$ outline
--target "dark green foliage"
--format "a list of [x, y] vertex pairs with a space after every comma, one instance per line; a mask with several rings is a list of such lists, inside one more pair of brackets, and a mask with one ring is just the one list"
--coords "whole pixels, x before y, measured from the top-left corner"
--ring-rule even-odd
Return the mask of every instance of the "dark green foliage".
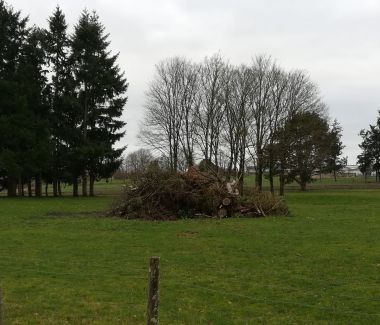
[[[49, 26], [47, 30], [27, 27], [27, 19], [0, 0], [0, 190], [7, 188], [10, 195], [15, 197], [18, 186], [20, 196], [24, 194], [24, 184], [28, 184], [29, 195], [32, 195], [31, 184], [35, 182], [35, 194], [41, 196], [41, 180], [53, 184], [53, 196], [60, 195], [60, 181], [73, 182], [75, 196], [77, 192], [78, 176], [90, 174], [90, 194], [94, 195], [94, 183], [97, 178], [111, 176], [121, 163], [120, 157], [124, 149], [113, 149], [114, 144], [123, 136], [124, 122], [120, 120], [126, 100], [127, 83], [116, 62], [117, 55], [110, 55], [108, 37], [96, 14], [83, 13], [71, 39], [67, 32], [67, 24], [64, 15], [59, 6], [48, 20]], [[82, 182], [86, 191], [86, 183]]]
[[117, 169], [121, 162], [120, 156], [123, 150], [114, 150], [113, 145], [125, 134], [121, 130], [125, 124], [120, 118], [127, 99], [125, 95], [128, 85], [124, 76], [116, 62], [118, 55], [111, 55], [108, 49], [109, 45], [108, 37], [96, 13], [89, 13], [85, 10], [76, 25], [72, 41], [72, 53], [70, 58], [75, 78], [75, 84], [77, 96], [81, 109], [80, 116], [81, 142], [78, 147], [82, 172], [82, 194], [87, 196], [86, 179], [88, 173], [90, 177], [90, 195], [94, 195], [93, 184], [97, 177], [109, 177]]
[[343, 144], [341, 139], [343, 130], [337, 120], [334, 120], [329, 133], [330, 137], [328, 153], [327, 159], [325, 160], [323, 168], [320, 168], [324, 171], [333, 173], [335, 182], [337, 180], [336, 177], [339, 172], [347, 165], [347, 157], [341, 157], [343, 150], [345, 146]]
[[11, 80], [15, 80], [16, 73], [21, 55], [22, 55], [22, 47], [26, 39], [28, 31], [27, 32], [26, 26], [28, 19], [26, 18], [22, 18], [20, 12], [15, 11], [2, 0], [0, 0], [0, 75], [1, 79]]
[[68, 60], [70, 42], [67, 33], [67, 25], [64, 14], [58, 6], [52, 16], [48, 19], [49, 27], [44, 33], [44, 46], [47, 58], [47, 66], [51, 75], [48, 87], [49, 103], [50, 115], [49, 113], [50, 130], [53, 148], [51, 153], [50, 162], [50, 167], [47, 171], [48, 175], [53, 184], [53, 196], [60, 196], [59, 189], [60, 180], [71, 179], [69, 174], [73, 171], [69, 169], [70, 153], [71, 153], [70, 144], [75, 142], [75, 131], [78, 112], [75, 95], [73, 89], [73, 80], [70, 67]]
[[[362, 149], [362, 153], [358, 157], [358, 162], [360, 169], [365, 175], [370, 174], [372, 170], [376, 172], [376, 180], [380, 182], [380, 116], [377, 119], [377, 120], [375, 125], [370, 125], [368, 130], [361, 130], [360, 135], [362, 138], [362, 143], [358, 146]], [[379, 116], [380, 112], [379, 110]]]
[[306, 112], [296, 114], [286, 122], [284, 127], [278, 133], [277, 153], [279, 156], [280, 164], [287, 182], [295, 181], [300, 184], [301, 190], [306, 190], [306, 184], [312, 181], [312, 177], [316, 170], [320, 168], [328, 156], [330, 145], [330, 141], [329, 126], [327, 120], [323, 117], [316, 113]]
[[6, 6], [4, 2], [0, 2], [1, 39], [0, 50], [1, 65], [0, 72], [0, 127], [1, 131], [0, 140], [0, 164], [8, 191], [8, 195], [16, 196], [16, 183], [21, 187], [34, 173], [43, 168], [43, 163], [48, 153], [49, 143], [47, 128], [47, 111], [43, 93], [45, 85], [45, 78], [43, 69], [44, 61], [44, 53], [41, 47], [41, 35], [39, 30], [35, 28], [31, 29], [26, 28], [27, 19], [21, 18], [21, 14]]

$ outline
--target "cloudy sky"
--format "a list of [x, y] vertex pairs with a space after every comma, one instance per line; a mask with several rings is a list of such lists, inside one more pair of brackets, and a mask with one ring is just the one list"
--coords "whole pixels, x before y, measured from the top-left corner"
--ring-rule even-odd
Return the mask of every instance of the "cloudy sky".
[[300, 68], [308, 71], [311, 77], [319, 86], [332, 118], [337, 118], [344, 128], [345, 155], [349, 156], [349, 163], [354, 163], [359, 152], [359, 130], [368, 127], [368, 123], [374, 123], [380, 106], [380, 0], [233, 0], [138, 0], [8, 0], [9, 4], [30, 17], [30, 22], [41, 27], [46, 27], [46, 20], [57, 4], [64, 10], [71, 28], [76, 22], [82, 9], [96, 10], [110, 35], [112, 49], [120, 54], [119, 64], [125, 72], [130, 84], [128, 95], [129, 99], [124, 116], [128, 124], [127, 133], [122, 142], [132, 150], [139, 146], [136, 137], [143, 112], [144, 92], [154, 72], [154, 65], [161, 59], [176, 55], [182, 55], [197, 61], [218, 51], [233, 64], [249, 63], [253, 56], [259, 54], [269, 54], [286, 69]]

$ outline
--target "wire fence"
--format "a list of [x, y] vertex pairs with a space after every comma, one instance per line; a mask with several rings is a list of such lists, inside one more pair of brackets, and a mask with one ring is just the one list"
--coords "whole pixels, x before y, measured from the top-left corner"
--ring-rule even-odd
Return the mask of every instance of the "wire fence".
[[[172, 290], [177, 288], [179, 297], [182, 291], [206, 293], [235, 300], [270, 306], [286, 306], [294, 308], [304, 308], [337, 316], [352, 316], [364, 318], [373, 323], [380, 323], [380, 313], [374, 312], [366, 312], [364, 306], [375, 311], [380, 310], [380, 283], [374, 279], [367, 279], [367, 283], [347, 281], [326, 281], [293, 274], [291, 280], [304, 284], [310, 283], [318, 284], [318, 288], [307, 289], [303, 287], [296, 287], [289, 285], [269, 284], [262, 281], [266, 277], [249, 277], [241, 275], [233, 278], [227, 277], [221, 277], [217, 274], [217, 283], [209, 282], [203, 280], [193, 281], [192, 272], [175, 274], [173, 271], [168, 274], [162, 273], [163, 285], [162, 290]], [[126, 301], [111, 301], [109, 297], [126, 298], [123, 294], [127, 289], [120, 286], [122, 282], [128, 287], [129, 282], [141, 288], [141, 292], [147, 290], [148, 268], [138, 268], [134, 267], [129, 270], [121, 271], [124, 265], [114, 266], [108, 266], [97, 263], [89, 263], [55, 260], [51, 260], [51, 265], [44, 260], [37, 262], [33, 259], [23, 258], [17, 261], [11, 255], [0, 255], [0, 288], [8, 280], [21, 275], [27, 278], [31, 276], [41, 275], [45, 281], [56, 279], [67, 281], [68, 286], [74, 278], [76, 283], [89, 278], [108, 280], [107, 285], [83, 290], [79, 287], [74, 289], [78, 292], [82, 292], [81, 298], [85, 299], [87, 294], [91, 295], [91, 303], [106, 307], [113, 307], [117, 310], [121, 310], [126, 307], [131, 306], [136, 302]], [[23, 302], [13, 300], [12, 294], [8, 299], [8, 293], [0, 290], [0, 325], [5, 325], [4, 313], [15, 308], [23, 310]], [[339, 286], [348, 286], [348, 285], [366, 289], [370, 288], [376, 294], [360, 295], [331, 292], [339, 289]], [[115, 280], [116, 288], [108, 285], [111, 280]], [[326, 305], [330, 301], [336, 302], [339, 306]], [[231, 289], [234, 285], [240, 287], [235, 291]], [[163, 259], [164, 264], [170, 264], [169, 260]], [[288, 294], [290, 299], [284, 299]], [[267, 293], [263, 296], [263, 289]], [[229, 285], [229, 289], [223, 288]], [[368, 304], [376, 305], [368, 307]], [[314, 303], [309, 302], [314, 299]], [[119, 321], [119, 317], [114, 320]]]

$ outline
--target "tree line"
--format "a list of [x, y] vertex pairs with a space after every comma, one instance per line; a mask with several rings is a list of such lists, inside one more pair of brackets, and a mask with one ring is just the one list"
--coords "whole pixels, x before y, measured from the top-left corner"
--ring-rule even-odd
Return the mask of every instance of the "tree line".
[[44, 29], [28, 25], [28, 19], [1, 0], [0, 1], [0, 189], [6, 189], [9, 196], [24, 195], [24, 188], [27, 184], [27, 195], [41, 196], [44, 181], [46, 194], [48, 184], [53, 184], [53, 196], [61, 196], [61, 183], [69, 183], [73, 185], [73, 195], [78, 196], [78, 188], [81, 183], [82, 196], [94, 195], [94, 183], [98, 178], [111, 176], [121, 163], [123, 148], [115, 149], [114, 144], [123, 136], [125, 123], [121, 119], [122, 111], [127, 99], [126, 94], [128, 84], [124, 75], [117, 63], [118, 55], [111, 54], [109, 37], [97, 14], [84, 10], [74, 28], [73, 33], [69, 33], [65, 15], [58, 6], [48, 20], [48, 27]]
[[274, 177], [278, 176], [280, 180], [279, 193], [284, 195], [284, 185], [288, 182], [297, 181], [303, 191], [316, 171], [337, 173], [346, 163], [346, 159], [341, 156], [344, 147], [341, 140], [342, 128], [336, 120], [330, 124], [327, 106], [323, 101], [317, 85], [311, 80], [306, 72], [300, 70], [286, 71], [270, 57], [261, 55], [254, 58], [250, 65], [234, 66], [217, 54], [195, 63], [185, 57], [174, 57], [163, 60], [156, 65], [155, 74], [146, 93], [146, 110], [139, 136], [142, 142], [161, 155], [167, 162], [167, 167], [174, 172], [194, 165], [197, 161], [209, 168], [224, 172], [228, 178], [237, 178], [243, 192], [244, 176], [248, 163], [255, 167], [255, 185], [258, 190], [262, 191], [264, 175], [269, 178], [270, 190], [274, 194]]

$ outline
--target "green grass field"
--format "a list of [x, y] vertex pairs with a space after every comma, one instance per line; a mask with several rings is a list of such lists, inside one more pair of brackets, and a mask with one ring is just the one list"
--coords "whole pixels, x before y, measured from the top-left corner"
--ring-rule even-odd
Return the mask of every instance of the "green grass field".
[[380, 192], [376, 190], [340, 190], [302, 192], [293, 192], [286, 194], [292, 216], [278, 218], [207, 220], [184, 220], [172, 222], [129, 221], [102, 217], [111, 200], [108, 196], [89, 198], [0, 199], [0, 283], [3, 293], [5, 324], [144, 324], [147, 293], [148, 259], [153, 255], [161, 256], [160, 324], [380, 324]]
[[[365, 178], [362, 176], [338, 177], [336, 182], [333, 177], [331, 177], [324, 175], [322, 178], [315, 176], [312, 183], [309, 183], [307, 186], [308, 190], [320, 190], [343, 189], [373, 189], [377, 188], [380, 189], [380, 184], [373, 176]], [[294, 182], [293, 183], [287, 184], [285, 186], [286, 191], [299, 191], [300, 187], [298, 183]], [[248, 186], [254, 186], [255, 179], [254, 175], [249, 175], [245, 177], [245, 184]], [[263, 187], [265, 190], [269, 190], [269, 183], [268, 179], [264, 178], [263, 181]], [[279, 186], [279, 181], [278, 177], [274, 177], [274, 182], [275, 190], [278, 190]]]

